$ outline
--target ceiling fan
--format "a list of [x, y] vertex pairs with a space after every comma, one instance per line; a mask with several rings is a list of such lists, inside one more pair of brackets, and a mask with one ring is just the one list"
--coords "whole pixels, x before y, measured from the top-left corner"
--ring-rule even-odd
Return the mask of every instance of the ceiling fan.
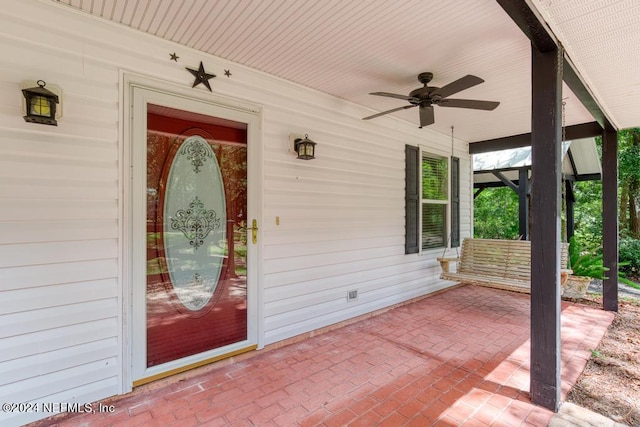
[[440, 88], [427, 86], [433, 77], [433, 73], [429, 72], [423, 72], [418, 75], [418, 81], [425, 86], [411, 91], [408, 96], [385, 92], [374, 92], [369, 94], [372, 95], [394, 98], [409, 101], [410, 105], [403, 106], [379, 113], [363, 118], [363, 120], [367, 120], [398, 111], [419, 106], [420, 128], [433, 124], [435, 122], [433, 106], [462, 108], [484, 110], [490, 111], [495, 109], [500, 103], [492, 101], [461, 99], [449, 99], [448, 97], [462, 91], [484, 82], [481, 78], [471, 75], [467, 75]]

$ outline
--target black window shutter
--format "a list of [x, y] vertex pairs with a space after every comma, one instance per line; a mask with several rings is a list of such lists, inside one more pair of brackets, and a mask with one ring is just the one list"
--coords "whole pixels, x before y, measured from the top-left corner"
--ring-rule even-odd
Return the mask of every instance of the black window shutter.
[[460, 160], [456, 157], [451, 157], [451, 247], [460, 247]]
[[419, 253], [419, 167], [420, 163], [418, 147], [407, 145], [405, 147], [405, 254]]

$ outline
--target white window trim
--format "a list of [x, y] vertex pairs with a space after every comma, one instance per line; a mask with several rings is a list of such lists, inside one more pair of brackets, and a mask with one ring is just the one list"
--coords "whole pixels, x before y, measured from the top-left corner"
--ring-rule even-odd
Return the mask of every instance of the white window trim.
[[[418, 175], [419, 183], [419, 200], [418, 221], [419, 226], [418, 239], [419, 254], [431, 254], [450, 249], [451, 242], [449, 236], [451, 236], [451, 157], [447, 155], [437, 153], [436, 150], [431, 150], [419, 144], [419, 171]], [[447, 160], [447, 201], [428, 199], [423, 199], [422, 194], [422, 160], [424, 156], [429, 157], [443, 159]], [[423, 239], [422, 224], [423, 224], [422, 209], [423, 203], [442, 204], [446, 205], [445, 214], [445, 229], [444, 246], [423, 249]]]

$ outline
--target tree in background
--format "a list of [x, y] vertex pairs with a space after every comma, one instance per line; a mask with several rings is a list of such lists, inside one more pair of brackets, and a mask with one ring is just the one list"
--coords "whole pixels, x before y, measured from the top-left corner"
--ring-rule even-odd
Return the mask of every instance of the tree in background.
[[618, 179], [619, 185], [620, 204], [619, 213], [619, 224], [621, 237], [630, 237], [636, 239], [640, 239], [640, 220], [638, 214], [638, 207], [640, 204], [640, 128], [635, 128], [618, 132], [619, 150], [619, 175]]
[[640, 128], [635, 128], [618, 132], [619, 150], [619, 174], [618, 179], [620, 203], [619, 212], [619, 230], [620, 234], [619, 247], [619, 260], [622, 265], [619, 269], [633, 276], [638, 276], [640, 272], [640, 221], [638, 209], [640, 205]]
[[510, 240], [518, 238], [519, 232], [519, 225], [518, 220], [519, 216], [518, 199], [518, 195], [511, 188], [505, 187], [498, 187], [496, 188], [488, 188], [482, 191], [474, 200], [474, 237], [481, 238], [510, 239]]
[[575, 183], [574, 192], [576, 200], [574, 214], [575, 233], [576, 237], [580, 242], [581, 246], [591, 248], [600, 248], [602, 245], [602, 181], [583, 181]]

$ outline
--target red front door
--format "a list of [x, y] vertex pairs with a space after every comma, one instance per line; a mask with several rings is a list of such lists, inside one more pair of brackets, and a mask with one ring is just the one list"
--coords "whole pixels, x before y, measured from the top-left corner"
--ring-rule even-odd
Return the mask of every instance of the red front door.
[[147, 137], [146, 282], [146, 364], [147, 368], [247, 340], [247, 261], [246, 257], [247, 233], [247, 128], [245, 124], [150, 104], [147, 108]]

